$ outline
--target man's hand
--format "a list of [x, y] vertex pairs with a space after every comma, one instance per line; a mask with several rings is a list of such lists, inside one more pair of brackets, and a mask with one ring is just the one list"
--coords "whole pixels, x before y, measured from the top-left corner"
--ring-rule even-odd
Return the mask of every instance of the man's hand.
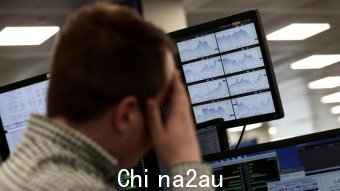
[[159, 103], [154, 100], [148, 100], [147, 107], [147, 118], [153, 144], [155, 150], [159, 158], [168, 168], [174, 165], [185, 162], [197, 162], [201, 161], [200, 152], [192, 119], [189, 101], [184, 87], [182, 83], [178, 72], [175, 73], [169, 92], [169, 112], [168, 121], [164, 125], [161, 118]]

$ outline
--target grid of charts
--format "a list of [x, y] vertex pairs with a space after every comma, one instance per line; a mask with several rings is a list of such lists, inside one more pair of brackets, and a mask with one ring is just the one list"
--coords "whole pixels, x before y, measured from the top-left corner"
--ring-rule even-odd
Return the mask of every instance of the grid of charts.
[[264, 64], [255, 26], [254, 23], [246, 23], [230, 28], [204, 35], [194, 37], [183, 41], [177, 42], [177, 46], [184, 76], [186, 82], [196, 121], [198, 123], [204, 122], [216, 118], [222, 118], [227, 121], [261, 115], [275, 112], [272, 96], [269, 90], [270, 86]]

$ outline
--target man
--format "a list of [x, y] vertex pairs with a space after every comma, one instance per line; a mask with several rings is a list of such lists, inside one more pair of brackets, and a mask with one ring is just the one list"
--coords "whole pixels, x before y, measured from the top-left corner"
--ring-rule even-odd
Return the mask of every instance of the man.
[[[154, 148], [158, 156], [168, 169], [170, 176], [181, 175], [185, 177], [185, 182], [190, 177], [186, 176], [187, 169], [195, 169], [198, 177], [203, 174], [210, 175], [210, 169], [202, 164], [189, 107], [189, 102], [174, 63], [173, 54], [174, 46], [164, 33], [125, 8], [106, 4], [95, 4], [97, 5], [83, 7], [70, 17], [59, 34], [52, 62], [51, 77], [48, 95], [47, 117], [35, 115], [31, 117], [28, 127], [22, 140], [8, 160], [0, 168], [0, 187], [5, 191], [35, 190], [33, 191], [52, 190], [112, 190], [110, 179], [119, 169], [132, 167], [150, 148]], [[161, 121], [159, 107], [167, 101], [170, 108], [169, 118], [165, 125]], [[190, 188], [196, 190], [209, 190], [212, 188]], [[194, 184], [198, 181], [196, 177]], [[185, 188], [175, 188], [179, 190]]]

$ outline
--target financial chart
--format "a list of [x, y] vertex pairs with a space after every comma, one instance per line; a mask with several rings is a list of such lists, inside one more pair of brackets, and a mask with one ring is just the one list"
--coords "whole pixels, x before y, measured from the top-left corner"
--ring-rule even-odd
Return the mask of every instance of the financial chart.
[[269, 88], [269, 84], [266, 71], [263, 68], [262, 70], [258, 70], [253, 72], [245, 73], [227, 78], [228, 85], [229, 87], [230, 95], [236, 95], [245, 93], [252, 92], [259, 90], [267, 89]]
[[201, 83], [194, 85], [188, 86], [189, 93], [192, 104], [196, 104], [196, 103], [208, 101], [221, 98], [224, 97], [228, 97], [229, 95], [227, 84], [225, 78], [221, 78], [223, 79], [220, 79], [203, 83]]
[[249, 23], [251, 24], [241, 25], [241, 26], [229, 29], [219, 32], [216, 33], [216, 37], [219, 48], [221, 52], [229, 51], [232, 50], [259, 43], [256, 31], [255, 26], [253, 23]]
[[260, 67], [264, 66], [264, 64], [260, 47], [256, 47], [254, 48], [248, 49], [236, 52], [230, 54], [222, 55], [221, 58], [223, 64], [224, 70], [226, 74], [229, 74], [242, 71]]
[[220, 57], [215, 57], [213, 58], [207, 59], [183, 65], [183, 69], [185, 78], [187, 83], [189, 83], [214, 77], [224, 75], [224, 74]]
[[275, 112], [275, 108], [273, 103], [272, 96], [270, 92], [264, 92], [266, 93], [261, 93], [238, 98], [232, 99], [232, 103], [235, 113], [235, 115], [237, 119], [254, 116]]
[[197, 106], [193, 107], [195, 118], [197, 123], [199, 123], [213, 119], [218, 118], [222, 118], [226, 121], [229, 121], [235, 119], [235, 117], [232, 106], [230, 100], [225, 100], [227, 101], [216, 102], [204, 105]]
[[181, 62], [184, 62], [195, 59], [214, 54], [219, 53], [219, 52], [214, 34], [210, 34], [204, 36], [195, 38], [177, 43], [177, 45]]

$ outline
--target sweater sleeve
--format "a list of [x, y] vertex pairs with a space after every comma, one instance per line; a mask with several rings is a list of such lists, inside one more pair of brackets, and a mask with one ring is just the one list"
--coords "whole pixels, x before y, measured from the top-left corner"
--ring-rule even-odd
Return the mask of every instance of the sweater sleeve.
[[168, 173], [171, 181], [170, 187], [172, 191], [212, 191], [216, 189], [212, 186], [212, 172], [211, 168], [207, 165], [199, 162], [189, 162], [187, 163], [182, 163], [171, 167]]

